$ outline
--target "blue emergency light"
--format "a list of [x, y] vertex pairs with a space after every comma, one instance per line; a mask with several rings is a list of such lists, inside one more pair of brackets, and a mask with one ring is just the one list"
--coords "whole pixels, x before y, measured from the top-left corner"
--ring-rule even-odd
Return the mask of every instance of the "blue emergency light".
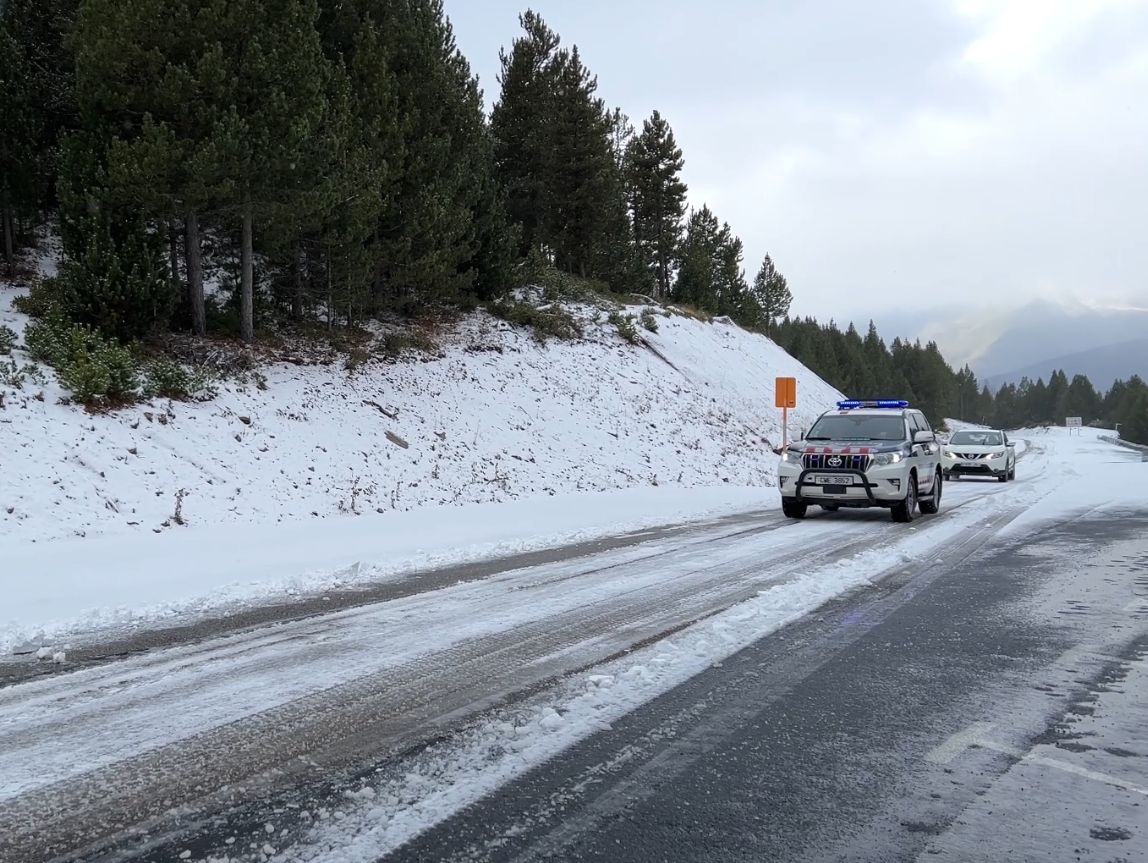
[[892, 409], [904, 409], [910, 406], [909, 402], [905, 400], [883, 399], [878, 399], [874, 400], [845, 400], [837, 402], [837, 407], [842, 410], [865, 408]]

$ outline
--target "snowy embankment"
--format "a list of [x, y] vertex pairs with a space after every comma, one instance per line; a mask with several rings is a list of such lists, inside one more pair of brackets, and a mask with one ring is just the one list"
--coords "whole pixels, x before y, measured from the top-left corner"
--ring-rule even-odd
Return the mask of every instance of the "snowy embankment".
[[[0, 486], [0, 650], [39, 633], [71, 633], [90, 625], [148, 621], [183, 612], [375, 579], [438, 563], [455, 562], [771, 503], [781, 418], [772, 406], [774, 376], [797, 376], [801, 406], [790, 419], [795, 427], [808, 422], [839, 395], [772, 342], [725, 322], [704, 323], [683, 315], [657, 316], [658, 333], [639, 330], [646, 345], [630, 346], [590, 308], [580, 308], [587, 336], [579, 342], [538, 344], [531, 333], [479, 312], [438, 335], [439, 355], [360, 366], [272, 364], [263, 369], [266, 387], [223, 384], [216, 399], [200, 403], [154, 402], [99, 416], [59, 402], [64, 395], [51, 373], [3, 390], [0, 424], [3, 482]], [[11, 307], [22, 288], [0, 283], [0, 321], [21, 335], [28, 320]], [[31, 360], [18, 347], [12, 358], [21, 367]]]

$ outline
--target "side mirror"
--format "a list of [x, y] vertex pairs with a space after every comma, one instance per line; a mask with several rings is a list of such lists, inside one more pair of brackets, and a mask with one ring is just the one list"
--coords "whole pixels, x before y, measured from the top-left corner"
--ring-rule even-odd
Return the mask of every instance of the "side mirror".
[[1008, 442], [1007, 442], [1006, 446], [1010, 448], [1015, 448], [1016, 446], [1016, 442], [1010, 441]]
[[925, 431], [918, 431], [914, 433], [913, 440], [913, 444], [930, 444], [935, 442], [936, 438], [935, 434]]

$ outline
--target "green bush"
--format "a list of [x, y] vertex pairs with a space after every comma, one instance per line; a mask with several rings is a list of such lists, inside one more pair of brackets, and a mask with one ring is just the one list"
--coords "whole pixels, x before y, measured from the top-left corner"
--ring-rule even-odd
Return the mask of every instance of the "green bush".
[[642, 312], [640, 320], [644, 328], [648, 331], [654, 333], [658, 333], [658, 323], [653, 310], [647, 308]]
[[537, 340], [544, 343], [549, 336], [569, 341], [580, 338], [583, 333], [580, 325], [573, 315], [559, 306], [536, 307], [528, 303], [514, 300], [500, 300], [488, 305], [490, 313], [513, 324], [531, 328]]
[[0, 326], [0, 356], [5, 356], [10, 354], [16, 343], [16, 334], [13, 330], [6, 326]]
[[631, 344], [637, 344], [642, 341], [635, 326], [633, 317], [628, 315], [623, 315], [619, 312], [611, 312], [608, 321], [616, 327], [619, 335], [626, 341]]
[[195, 398], [214, 396], [215, 391], [208, 376], [201, 372], [189, 371], [186, 367], [166, 356], [161, 356], [150, 360], [143, 368], [143, 379], [142, 394], [146, 399], [156, 396], [183, 401]]
[[14, 299], [13, 307], [18, 311], [35, 318], [45, 318], [60, 312], [61, 304], [57, 281], [54, 277], [34, 281], [28, 293]]
[[129, 349], [85, 326], [71, 323], [56, 315], [31, 323], [24, 334], [29, 353], [55, 368], [61, 384], [71, 391], [76, 400], [90, 407], [115, 405], [133, 401], [138, 397], [139, 383], [135, 359]]

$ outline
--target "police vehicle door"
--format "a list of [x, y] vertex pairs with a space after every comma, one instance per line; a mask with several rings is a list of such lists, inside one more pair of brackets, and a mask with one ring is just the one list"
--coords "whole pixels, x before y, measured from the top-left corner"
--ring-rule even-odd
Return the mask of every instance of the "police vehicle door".
[[924, 492], [931, 492], [940, 460], [942, 450], [935, 440], [935, 435], [923, 413], [914, 410], [910, 415], [910, 427], [911, 435], [915, 435], [916, 431], [924, 431], [933, 436], [933, 443], [926, 445], [914, 446], [913, 449], [919, 460], [918, 469], [918, 478], [920, 490]]

